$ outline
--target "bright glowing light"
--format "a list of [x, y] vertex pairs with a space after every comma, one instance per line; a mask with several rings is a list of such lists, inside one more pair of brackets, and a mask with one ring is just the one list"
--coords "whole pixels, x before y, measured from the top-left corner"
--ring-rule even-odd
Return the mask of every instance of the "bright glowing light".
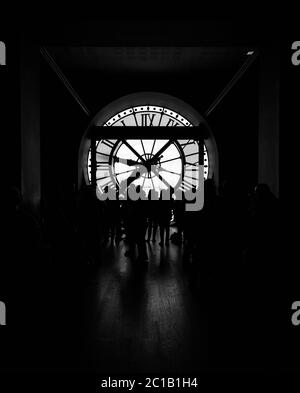
[[[135, 176], [140, 163], [141, 170], [140, 177], [133, 181], [135, 185], [141, 185], [146, 193], [152, 189], [159, 191], [165, 189], [179, 187], [180, 190], [185, 192], [192, 185], [197, 187], [199, 179], [195, 178], [195, 166], [198, 162], [199, 152], [199, 146], [196, 141], [188, 139], [183, 139], [174, 141], [163, 150], [152, 171], [145, 170], [144, 164], [152, 158], [168, 141], [167, 139], [128, 139], [124, 142], [120, 140], [112, 139], [108, 140], [99, 140], [97, 146], [97, 161], [102, 163], [97, 166], [96, 174], [98, 189], [103, 189], [107, 186], [112, 187], [112, 182], [119, 185], [130, 177]], [[190, 127], [194, 125], [180, 114], [170, 109], [164, 107], [144, 105], [132, 107], [125, 109], [111, 117], [103, 124], [98, 124], [98, 126], [110, 127], [139, 126], [169, 126]], [[209, 159], [206, 146], [203, 144], [204, 152], [203, 158], [204, 168], [204, 179], [207, 179], [209, 171]], [[91, 151], [88, 152], [87, 171], [89, 181], [91, 181]], [[183, 156], [189, 164], [183, 170]], [[185, 183], [181, 182], [184, 177]], [[123, 134], [126, 135], [126, 129]], [[188, 129], [186, 134], [189, 134]], [[131, 162], [124, 161], [131, 160]]]

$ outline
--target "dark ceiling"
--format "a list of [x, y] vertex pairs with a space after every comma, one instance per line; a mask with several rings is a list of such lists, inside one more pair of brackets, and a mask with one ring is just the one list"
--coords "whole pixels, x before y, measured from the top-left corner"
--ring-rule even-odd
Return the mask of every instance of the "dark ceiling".
[[247, 53], [253, 48], [235, 47], [143, 47], [107, 47], [65, 46], [61, 47], [57, 46], [46, 48], [61, 68], [85, 71], [95, 70], [103, 72], [117, 72], [115, 73], [129, 72], [192, 72], [212, 70], [232, 69], [232, 71], [237, 71], [247, 57]]
[[57, 23], [54, 29], [45, 27], [40, 33], [38, 45], [46, 49], [91, 113], [95, 113], [104, 105], [124, 95], [141, 91], [156, 91], [176, 96], [195, 105], [203, 114], [236, 74], [251, 57], [248, 53], [259, 49], [261, 44], [257, 25], [243, 19], [238, 21], [205, 19], [191, 20], [166, 19], [144, 20], [140, 19], [130, 20], [125, 18], [118, 20], [87, 20], [71, 23]]
[[107, 98], [107, 103], [123, 95], [139, 91], [158, 91], [177, 96], [180, 90], [181, 99], [192, 100], [191, 95], [197, 96], [197, 103], [204, 112], [248, 59], [254, 48], [249, 46], [204, 46], [200, 47], [188, 46], [71, 46], [47, 46], [46, 50], [90, 110], [94, 112], [100, 109], [99, 93]]

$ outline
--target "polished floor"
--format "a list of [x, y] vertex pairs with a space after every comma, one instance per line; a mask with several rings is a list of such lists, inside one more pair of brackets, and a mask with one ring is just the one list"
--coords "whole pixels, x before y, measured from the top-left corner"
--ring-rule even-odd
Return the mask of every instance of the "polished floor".
[[158, 241], [147, 243], [149, 262], [145, 264], [134, 262], [123, 255], [127, 247], [122, 240], [118, 245], [108, 243], [101, 256], [101, 265], [90, 281], [90, 285], [86, 292], [86, 303], [91, 306], [87, 311], [86, 320], [88, 331], [85, 357], [92, 369], [101, 372], [185, 372], [192, 371], [201, 361], [205, 362], [206, 352], [206, 333], [207, 327], [203, 318], [201, 308], [192, 294], [183, 259], [183, 252], [182, 248], [171, 243], [168, 247], [160, 247]]
[[[290, 355], [295, 345], [295, 336], [290, 334], [289, 304], [284, 304], [284, 295], [288, 289], [280, 269], [280, 277], [271, 274], [269, 268], [263, 273], [262, 265], [236, 264], [233, 270], [231, 254], [225, 256], [222, 248], [218, 245], [220, 259], [213, 258], [210, 250], [205, 246], [197, 248], [207, 252], [195, 253], [193, 261], [185, 256], [183, 247], [172, 244], [160, 247], [158, 242], [146, 244], [150, 262], [142, 264], [125, 257], [126, 246], [122, 240], [119, 244], [109, 242], [101, 251], [95, 264], [91, 265], [75, 263], [76, 255], [59, 251], [57, 264], [38, 263], [30, 269], [24, 262], [13, 267], [9, 282], [8, 300], [10, 328], [1, 335], [0, 347], [5, 368], [12, 369], [21, 368], [50, 370], [91, 371], [107, 375], [149, 373], [169, 375], [231, 370], [274, 369], [294, 360]], [[24, 293], [24, 297], [20, 300], [19, 293]], [[299, 352], [294, 351], [296, 357]]]
[[118, 245], [110, 242], [102, 249], [98, 264], [90, 273], [84, 293], [84, 354], [81, 358], [84, 368], [101, 373], [195, 373], [219, 370], [246, 370], [272, 368], [279, 366], [284, 358], [286, 340], [282, 339], [285, 326], [281, 323], [271, 324], [270, 314], [276, 315], [277, 309], [282, 307], [275, 278], [270, 285], [269, 272], [265, 275], [254, 267], [239, 262], [231, 267], [233, 258], [222, 256], [222, 251], [218, 253], [221, 257], [214, 260], [207, 251], [204, 255], [195, 255], [193, 262], [185, 256], [183, 247], [170, 243], [169, 247], [159, 246], [158, 241], [147, 243], [149, 262], [141, 264], [124, 256], [127, 247], [122, 240]]

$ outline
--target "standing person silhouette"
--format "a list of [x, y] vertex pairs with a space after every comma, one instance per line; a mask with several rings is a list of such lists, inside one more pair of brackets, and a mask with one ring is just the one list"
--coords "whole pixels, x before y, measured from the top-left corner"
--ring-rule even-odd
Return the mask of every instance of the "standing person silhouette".
[[[134, 184], [130, 184], [131, 189], [128, 193], [127, 208], [127, 223], [128, 237], [129, 249], [126, 251], [125, 256], [133, 256], [135, 251], [135, 246], [137, 246], [138, 254], [137, 260], [143, 262], [147, 261], [148, 257], [146, 248], [145, 237], [147, 226], [147, 209], [145, 205], [148, 202], [146, 197], [142, 190], [140, 185], [136, 186]], [[137, 200], [130, 199], [130, 191], [134, 192], [135, 194], [139, 196]]]
[[160, 198], [158, 204], [158, 208], [159, 220], [158, 220], [160, 231], [160, 236], [161, 240], [159, 244], [161, 246], [165, 245], [167, 246], [169, 245], [170, 229], [170, 223], [172, 216], [172, 203], [169, 197], [169, 200], [164, 200], [163, 197], [163, 191], [161, 191], [160, 196]]
[[136, 227], [137, 231], [136, 234], [138, 253], [138, 260], [145, 263], [148, 259], [145, 238], [147, 227], [147, 205], [149, 202], [146, 197], [145, 193], [139, 184], [136, 189], [138, 194], [140, 194], [140, 198], [136, 202]]
[[147, 209], [148, 213], [148, 231], [147, 242], [150, 242], [152, 235], [152, 242], [156, 242], [156, 235], [158, 227], [158, 213], [157, 209], [159, 196], [158, 192], [156, 190], [152, 189], [150, 193], [149, 191], [148, 198], [148, 204], [149, 208]]

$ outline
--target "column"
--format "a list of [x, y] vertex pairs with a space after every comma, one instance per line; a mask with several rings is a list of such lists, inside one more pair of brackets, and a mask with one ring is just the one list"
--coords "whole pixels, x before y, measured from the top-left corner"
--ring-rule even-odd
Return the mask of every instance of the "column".
[[24, 200], [24, 202], [38, 215], [40, 206], [41, 194], [41, 169], [40, 146], [40, 61], [39, 46], [23, 41], [21, 44], [20, 61], [20, 86], [21, 100], [20, 104], [21, 118], [21, 189]]
[[261, 48], [260, 55], [260, 79], [259, 102], [259, 134], [258, 147], [259, 151], [258, 158], [258, 182], [268, 184], [272, 192], [278, 197], [279, 195], [279, 45], [272, 44]]

